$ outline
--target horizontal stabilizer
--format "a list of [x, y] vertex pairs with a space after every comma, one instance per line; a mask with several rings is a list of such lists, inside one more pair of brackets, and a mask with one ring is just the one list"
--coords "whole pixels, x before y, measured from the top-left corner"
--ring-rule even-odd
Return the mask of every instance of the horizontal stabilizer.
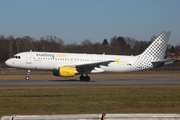
[[152, 62], [154, 68], [157, 68], [165, 65], [172, 64], [174, 62], [171, 60], [165, 60], [167, 59], [160, 61]]

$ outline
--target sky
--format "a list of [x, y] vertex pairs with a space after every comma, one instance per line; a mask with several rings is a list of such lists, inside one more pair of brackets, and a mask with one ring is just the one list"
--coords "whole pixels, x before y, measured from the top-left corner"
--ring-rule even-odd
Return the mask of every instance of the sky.
[[77, 43], [79, 44], [86, 39], [88, 39], [93, 43], [99, 42], [102, 43], [104, 39], [107, 39], [108, 41], [115, 36], [130, 37], [139, 40], [150, 40], [153, 34], [157, 36], [163, 31], [171, 31], [171, 35], [170, 37], [169, 44], [174, 45], [180, 45], [180, 0], [0, 0], [0, 35], [4, 35], [6, 37], [13, 35], [15, 38], [20, 37], [29, 36], [36, 39], [50, 35], [55, 36], [62, 39], [65, 44]]

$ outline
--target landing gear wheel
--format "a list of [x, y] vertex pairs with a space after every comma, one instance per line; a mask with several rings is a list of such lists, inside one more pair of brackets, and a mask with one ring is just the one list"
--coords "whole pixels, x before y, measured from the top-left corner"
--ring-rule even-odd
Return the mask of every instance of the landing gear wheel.
[[85, 81], [85, 76], [82, 75], [79, 77], [81, 81]]
[[28, 69], [26, 74], [28, 75], [25, 77], [25, 80], [30, 80], [30, 77], [29, 76], [31, 71], [29, 70]]
[[90, 81], [90, 77], [89, 76], [85, 76], [85, 81]]
[[82, 81], [90, 81], [90, 77], [88, 76], [84, 76], [82, 75], [78, 78]]
[[28, 80], [31, 78], [28, 76], [26, 76], [25, 79]]

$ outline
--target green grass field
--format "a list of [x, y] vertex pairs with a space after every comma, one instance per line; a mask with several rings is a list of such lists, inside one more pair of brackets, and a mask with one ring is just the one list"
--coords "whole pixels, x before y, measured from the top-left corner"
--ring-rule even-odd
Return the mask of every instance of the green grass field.
[[[40, 115], [49, 114], [47, 115], [56, 114], [81, 114], [96, 113], [94, 114], [103, 113], [180, 113], [180, 85], [130, 85], [120, 85], [116, 86], [19, 86], [15, 87], [9, 86], [0, 86], [0, 116], [7, 115], [31, 115], [42, 114]], [[99, 74], [91, 75], [92, 79], [95, 78], [108, 78], [110, 79], [114, 77], [118, 78], [137, 78], [142, 77], [146, 78], [150, 77], [173, 78], [180, 78], [179, 72], [170, 72], [166, 71], [162, 72], [152, 71], [142, 72], [122, 74]], [[2, 71], [0, 74], [0, 80], [14, 80], [12, 79], [24, 80], [25, 75], [26, 71]], [[41, 80], [58, 78], [60, 80], [65, 78], [55, 77], [49, 72], [39, 72], [33, 71], [31, 77], [32, 80], [40, 79]], [[73, 77], [78, 79], [78, 76]]]
[[51, 115], [52, 114], [72, 114], [81, 113], [79, 114], [88, 113], [147, 113], [180, 113], [180, 86], [145, 86], [140, 86], [61, 86], [27, 87], [23, 86], [15, 87], [0, 87], [0, 116], [7, 115], [13, 115], [18, 114], [22, 115], [47, 114]]

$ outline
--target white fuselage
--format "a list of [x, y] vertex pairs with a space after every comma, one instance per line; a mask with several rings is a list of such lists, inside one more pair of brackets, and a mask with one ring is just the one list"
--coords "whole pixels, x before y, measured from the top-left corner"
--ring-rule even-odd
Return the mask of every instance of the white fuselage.
[[84, 54], [66, 53], [62, 53], [44, 52], [22, 52], [24, 53], [19, 53], [15, 55], [15, 57], [8, 59], [6, 62], [7, 65], [13, 67], [21, 69], [36, 70], [47, 70], [52, 71], [54, 70], [59, 68], [57, 67], [68, 66], [74, 67], [79, 65], [95, 63], [112, 60], [116, 60], [119, 59], [119, 61], [117, 62], [112, 62], [107, 65], [101, 65], [93, 71], [90, 73], [107, 72], [127, 72], [128, 68], [133, 66], [135, 61], [136, 61], [138, 56], [130, 56], [110, 55], [106, 55], [88, 54]]

